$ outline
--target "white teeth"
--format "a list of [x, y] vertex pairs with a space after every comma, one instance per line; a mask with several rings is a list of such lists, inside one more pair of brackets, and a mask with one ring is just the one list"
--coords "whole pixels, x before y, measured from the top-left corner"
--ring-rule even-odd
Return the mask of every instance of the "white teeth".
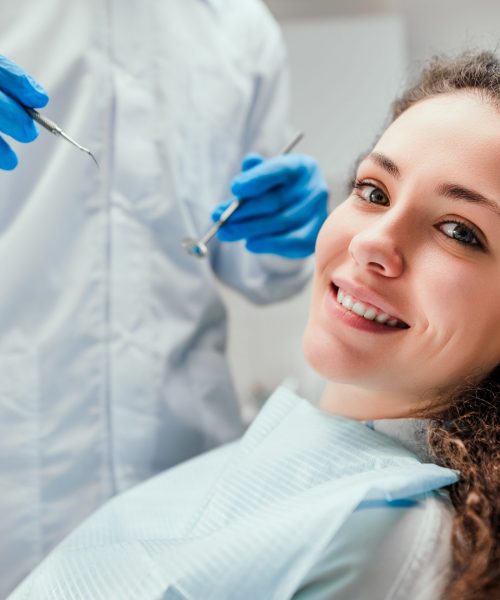
[[367, 311], [367, 307], [362, 303], [358, 301], [356, 301], [353, 305], [351, 310], [360, 316], [364, 316], [365, 312]]
[[337, 294], [337, 301], [346, 308], [368, 320], [374, 320], [379, 323], [392, 327], [396, 327], [399, 323], [398, 319], [391, 317], [388, 313], [379, 312], [373, 307], [367, 307], [365, 304], [358, 300], [354, 299], [350, 295], [346, 294], [339, 288]]
[[375, 319], [377, 315], [377, 311], [373, 308], [369, 308], [364, 314], [364, 318], [369, 320], [373, 320]]
[[354, 303], [353, 299], [348, 295], [345, 295], [342, 301], [343, 306], [344, 306], [350, 310], [353, 307]]

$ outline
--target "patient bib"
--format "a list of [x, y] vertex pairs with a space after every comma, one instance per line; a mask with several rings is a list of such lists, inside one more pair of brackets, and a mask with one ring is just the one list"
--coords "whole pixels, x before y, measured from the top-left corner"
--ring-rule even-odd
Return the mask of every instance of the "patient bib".
[[290, 599], [333, 537], [353, 511], [365, 502], [402, 500], [454, 483], [458, 478], [455, 472], [435, 465], [421, 463], [414, 454], [394, 440], [356, 421], [327, 414], [281, 387], [273, 395], [242, 439], [236, 443], [173, 469], [112, 500], [67, 538], [32, 574], [10, 598], [17, 600], [22, 598], [78, 600], [85, 599], [231, 600]]

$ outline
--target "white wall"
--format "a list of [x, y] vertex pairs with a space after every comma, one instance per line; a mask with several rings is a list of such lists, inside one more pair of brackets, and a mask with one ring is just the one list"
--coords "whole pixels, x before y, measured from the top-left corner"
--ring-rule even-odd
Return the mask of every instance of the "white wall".
[[284, 35], [289, 51], [291, 74], [292, 119], [297, 127], [306, 130], [306, 137], [301, 145], [302, 150], [317, 157], [327, 178], [337, 193], [333, 199], [335, 203], [343, 199], [346, 184], [352, 175], [352, 168], [358, 156], [370, 148], [387, 117], [389, 105], [399, 89], [406, 60], [402, 22], [398, 16], [371, 16], [292, 20], [283, 22]]
[[435, 54], [446, 53], [457, 53], [465, 49], [481, 48], [491, 50], [500, 49], [500, 0], [418, 0], [399, 0], [399, 6], [400, 12], [405, 21], [407, 30], [407, 48], [411, 62], [410, 67], [412, 72], [418, 71], [423, 61]]
[[347, 16], [359, 15], [364, 16], [371, 14], [394, 12], [399, 0], [264, 0], [278, 20], [282, 22], [289, 19], [299, 19]]

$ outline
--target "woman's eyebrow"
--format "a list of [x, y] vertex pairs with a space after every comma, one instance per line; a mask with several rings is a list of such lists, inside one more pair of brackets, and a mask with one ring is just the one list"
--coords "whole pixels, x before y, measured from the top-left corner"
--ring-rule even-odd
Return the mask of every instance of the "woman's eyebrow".
[[388, 157], [384, 154], [377, 151], [373, 151], [364, 158], [372, 160], [391, 175], [397, 179], [401, 178], [401, 172], [397, 165]]
[[500, 217], [500, 207], [498, 203], [492, 200], [487, 198], [478, 192], [456, 184], [450, 183], [446, 183], [441, 185], [437, 188], [437, 192], [441, 195], [451, 199], [464, 200], [470, 202], [479, 204], [486, 207]]

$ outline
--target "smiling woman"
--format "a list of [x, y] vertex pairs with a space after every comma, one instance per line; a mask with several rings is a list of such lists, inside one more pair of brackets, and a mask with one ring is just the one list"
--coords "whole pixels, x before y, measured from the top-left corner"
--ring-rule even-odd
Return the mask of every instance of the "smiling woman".
[[[306, 336], [306, 351], [311, 362], [329, 379], [334, 379], [332, 396], [344, 415], [359, 418], [391, 418], [411, 415], [437, 392], [448, 394], [470, 374], [482, 378], [500, 362], [500, 243], [498, 214], [492, 207], [500, 208], [500, 121], [497, 109], [466, 91], [427, 98], [411, 106], [396, 119], [377, 142], [374, 150], [360, 163], [351, 196], [332, 212], [319, 237], [316, 249], [317, 264], [309, 332]], [[362, 377], [363, 390], [374, 394], [352, 408], [338, 388], [345, 383], [360, 383]], [[382, 389], [386, 399], [382, 404], [377, 397]]]
[[421, 416], [433, 419], [428, 434], [436, 462], [459, 470], [462, 478], [449, 489], [455, 509], [453, 532], [453, 571], [446, 598], [453, 599], [498, 597], [499, 575], [499, 455], [500, 331], [500, 64], [494, 55], [486, 52], [453, 59], [435, 59], [423, 74], [421, 80], [393, 105], [393, 122], [359, 165], [350, 197], [332, 213], [319, 235], [316, 252], [317, 264], [310, 318], [304, 339], [305, 352], [311, 364], [329, 380], [321, 405], [326, 411], [357, 419], [391, 419], [404, 416]]
[[304, 336], [304, 351], [311, 365], [329, 381], [319, 409], [283, 389], [274, 394], [242, 439], [176, 467], [108, 502], [49, 555], [13, 595], [12, 599], [80, 600], [84, 598], [184, 599], [369, 600], [488, 600], [500, 597], [498, 530], [499, 516], [500, 276], [500, 64], [491, 53], [434, 61], [417, 84], [394, 105], [393, 121], [359, 165], [350, 196], [330, 214], [319, 235], [310, 315]]

